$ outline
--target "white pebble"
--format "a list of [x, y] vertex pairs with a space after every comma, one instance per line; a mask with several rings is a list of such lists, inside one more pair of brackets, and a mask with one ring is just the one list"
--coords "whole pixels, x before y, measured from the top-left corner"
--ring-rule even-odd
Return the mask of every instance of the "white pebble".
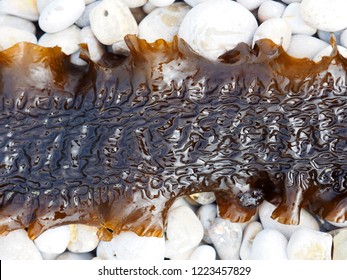
[[[325, 56], [331, 56], [333, 51], [333, 50], [332, 46], [329, 45], [318, 53], [316, 55], [313, 59], [313, 61], [318, 62]], [[338, 45], [337, 48], [339, 53], [346, 58], [347, 58], [347, 48], [343, 47]], [[331, 223], [330, 221], [329, 223]]]
[[31, 21], [35, 21], [37, 20], [39, 16], [36, 3], [36, 0], [1, 0], [0, 3], [0, 12], [20, 17]]
[[37, 8], [40, 15], [44, 9], [47, 5], [53, 1], [56, 1], [54, 0], [37, 0]]
[[183, 20], [179, 32], [179, 37], [185, 40], [196, 52], [209, 59], [214, 60], [227, 51], [235, 48], [238, 43], [243, 42], [249, 44], [252, 42], [252, 38], [257, 27], [257, 22], [253, 14], [241, 5], [235, 2], [227, 0], [217, 0], [204, 2], [192, 8], [187, 14]]
[[[345, 30], [341, 33], [340, 39], [340, 43], [343, 47], [347, 47], [347, 29]], [[347, 222], [344, 223], [347, 224]]]
[[316, 33], [317, 29], [305, 23], [301, 17], [300, 12], [300, 8], [301, 4], [299, 3], [293, 3], [289, 5], [288, 5], [285, 10], [282, 16], [283, 19], [287, 21], [291, 28], [292, 34], [312, 35]]
[[269, 39], [273, 41], [275, 43], [282, 46], [285, 50], [287, 50], [289, 46], [292, 34], [291, 29], [289, 25], [284, 19], [280, 18], [272, 18], [262, 23], [255, 32], [253, 39], [253, 46], [256, 41], [257, 41], [261, 39]]
[[255, 221], [248, 224], [243, 233], [243, 237], [240, 249], [240, 258], [243, 260], [250, 260], [251, 258], [251, 253], [253, 242], [255, 237], [259, 232], [263, 230], [261, 223]]
[[79, 50], [77, 51], [72, 54], [71, 54], [70, 58], [70, 62], [75, 65], [79, 66], [83, 66], [88, 64], [84, 59], [80, 58], [81, 50]]
[[335, 38], [335, 40], [337, 45], [341, 45], [340, 40], [341, 35], [344, 30], [342, 30], [334, 32], [330, 32], [319, 30], [317, 32], [318, 37], [322, 40], [325, 41], [330, 44], [330, 41], [333, 34]]
[[199, 4], [210, 0], [184, 0], [187, 4], [193, 7]]
[[41, 255], [43, 260], [55, 260], [60, 254], [49, 253], [41, 252], [40, 253]]
[[297, 225], [291, 225], [283, 224], [271, 218], [272, 213], [276, 207], [272, 204], [266, 201], [264, 201], [259, 207], [259, 217], [264, 229], [274, 229], [282, 233], [285, 237], [289, 239], [293, 232], [301, 228], [309, 228], [313, 230], [319, 230], [319, 226], [318, 223], [313, 216], [304, 209], [301, 209], [300, 214], [300, 223]]
[[78, 26], [82, 28], [90, 25], [90, 21], [89, 16], [92, 9], [100, 3], [99, 1], [95, 2], [94, 2], [86, 6], [84, 11], [82, 15], [79, 17], [75, 23]]
[[287, 4], [289, 4], [297, 2], [299, 3], [303, 1], [301, 0], [280, 0], [283, 2]]
[[240, 260], [240, 249], [242, 238], [242, 230], [241, 225], [237, 223], [233, 223], [228, 220], [220, 218], [216, 218], [214, 222], [209, 229], [209, 235], [212, 242], [221, 260]]
[[253, 241], [251, 252], [251, 260], [283, 260], [288, 259], [287, 256], [286, 249], [288, 241], [284, 235], [278, 231], [270, 229], [264, 229], [258, 233], [255, 237]]
[[35, 245], [33, 241], [28, 238], [27, 232], [23, 229], [19, 229], [11, 232], [5, 236], [0, 234], [0, 260], [40, 260], [42, 259], [41, 255]]
[[212, 242], [210, 238], [208, 233], [208, 229], [210, 228], [214, 221], [217, 216], [217, 208], [215, 204], [208, 204], [200, 207], [197, 212], [197, 215], [204, 229], [204, 234], [203, 241], [209, 244], [213, 243]]
[[70, 239], [67, 248], [70, 252], [77, 253], [82, 253], [89, 252], [95, 249], [99, 243], [99, 239], [96, 234], [98, 230], [98, 228], [86, 225], [78, 224], [73, 224], [75, 225], [70, 225]]
[[175, 2], [175, 0], [149, 0], [149, 2], [153, 5], [157, 7], [163, 7], [168, 6]]
[[168, 212], [166, 234], [165, 253], [165, 257], [170, 258], [175, 255], [181, 254], [194, 248], [200, 243], [203, 237], [204, 233], [203, 227], [199, 220], [193, 211], [189, 207], [185, 206], [182, 206], [172, 209]]
[[70, 239], [70, 229], [69, 225], [64, 225], [66, 226], [60, 226], [55, 228], [49, 229], [44, 232], [34, 240], [35, 244], [40, 251], [46, 253], [55, 254], [59, 254], [63, 253], [66, 249]]
[[147, 15], [140, 23], [138, 29], [140, 38], [145, 39], [149, 42], [153, 42], [158, 39], [163, 39], [167, 41], [172, 41], [174, 36], [177, 35], [180, 25], [184, 17], [190, 9], [190, 7], [183, 3], [176, 3], [169, 6], [161, 8], [157, 8]]
[[347, 260], [347, 230], [345, 229], [340, 229], [338, 230], [337, 230], [333, 237], [333, 260]]
[[0, 15], [0, 26], [8, 26], [25, 31], [35, 34], [36, 30], [35, 25], [30, 21], [15, 16], [7, 15]]
[[147, 0], [121, 0], [122, 2], [130, 8], [135, 8], [143, 6], [145, 3], [146, 5]]
[[39, 38], [38, 44], [42, 46], [49, 47], [59, 46], [65, 54], [69, 55], [79, 50], [80, 38], [80, 29], [76, 26], [74, 25], [62, 31], [55, 33], [46, 33]]
[[257, 8], [263, 3], [269, 0], [236, 0], [236, 1], [247, 9], [251, 11], [252, 10], [253, 10]]
[[153, 10], [157, 8], [157, 7], [152, 4], [149, 2], [147, 2], [142, 8], [145, 13], [148, 14], [153, 11]]
[[170, 255], [170, 260], [189, 260], [191, 256], [194, 251], [198, 246], [196, 246], [192, 248], [187, 251], [181, 253], [173, 254], [175, 255]]
[[110, 51], [116, 54], [118, 54], [125, 55], [125, 56], [129, 55], [130, 50], [129, 49], [124, 40], [123, 41], [119, 41], [112, 44], [111, 49]]
[[5, 26], [0, 26], [0, 32], [1, 36], [0, 45], [0, 50], [3, 50], [8, 48], [20, 42], [29, 42], [34, 44], [38, 43], [36, 37], [33, 33], [18, 29], [13, 27]]
[[311, 26], [321, 30], [332, 32], [338, 31], [347, 28], [347, 19], [346, 15], [347, 5], [347, 0], [303, 0], [301, 4], [300, 11], [302, 17], [305, 22]]
[[261, 22], [263, 22], [271, 18], [280, 18], [282, 15], [286, 7], [284, 4], [276, 1], [264, 1], [260, 6], [258, 10], [258, 17]]
[[201, 205], [211, 204], [212, 203], [216, 200], [214, 192], [200, 192], [202, 193], [198, 193], [190, 195], [191, 198], [195, 201]]
[[288, 243], [287, 250], [287, 254], [289, 259], [296, 260], [331, 260], [332, 241], [332, 237], [330, 234], [322, 232], [309, 229], [299, 229], [293, 233]]
[[88, 47], [88, 52], [91, 60], [95, 62], [99, 61], [104, 53], [105, 51], [104, 47], [102, 45], [97, 39], [94, 35], [89, 25], [81, 30], [80, 37], [81, 35], [81, 43], [86, 43]]
[[103, 0], [100, 4], [93, 8], [90, 13], [90, 24], [93, 32], [97, 39], [103, 44], [107, 45], [111, 45], [116, 42], [122, 41], [125, 35], [130, 34], [138, 34], [138, 27], [136, 21], [128, 7], [123, 3], [119, 1], [107, 0]]
[[314, 37], [305, 35], [293, 35], [291, 40], [290, 45], [287, 51], [288, 54], [294, 57], [299, 58], [308, 58], [313, 59], [318, 53], [329, 45], [328, 43], [324, 41]]
[[91, 253], [80, 253], [64, 252], [64, 253], [60, 255], [55, 259], [58, 260], [89, 260], [93, 259], [94, 255]]
[[73, 0], [75, 1], [67, 0], [55, 0], [47, 5], [44, 9], [40, 15], [39, 20], [39, 25], [42, 30], [48, 33], [55, 33], [63, 30], [67, 28], [73, 24], [83, 13], [85, 8], [85, 4], [83, 0]]
[[202, 246], [198, 246], [192, 253], [190, 257], [190, 260], [204, 260], [202, 261], [215, 260], [216, 258], [216, 253], [215, 249], [211, 246], [207, 245], [200, 245]]
[[92, 3], [98, 1], [96, 0], [84, 0], [86, 6], [87, 5], [88, 5]]
[[165, 242], [164, 238], [139, 236], [133, 232], [121, 232], [119, 235], [115, 235], [110, 242], [100, 241], [100, 242], [97, 248], [97, 257], [108, 260], [112, 259], [125, 260], [163, 260], [164, 258]]

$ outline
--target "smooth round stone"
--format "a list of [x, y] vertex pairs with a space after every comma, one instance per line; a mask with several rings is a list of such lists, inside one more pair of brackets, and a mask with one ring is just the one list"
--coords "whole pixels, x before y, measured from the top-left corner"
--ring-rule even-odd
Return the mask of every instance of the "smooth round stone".
[[194, 213], [197, 211], [199, 204], [196, 203], [194, 204], [191, 203], [191, 200], [188, 196], [189, 200], [190, 201], [187, 201], [186, 197], [178, 197], [173, 203], [170, 207], [170, 211], [181, 206], [186, 206], [190, 208]]
[[240, 260], [240, 249], [242, 238], [242, 229], [241, 225], [237, 223], [233, 223], [228, 220], [220, 218], [216, 218], [214, 222], [208, 230], [209, 236], [221, 260]]
[[147, 2], [142, 8], [145, 13], [148, 14], [153, 11], [153, 10], [157, 8], [157, 7], [152, 4], [149, 2]]
[[[129, 55], [130, 51], [124, 40], [122, 41], [115, 42], [114, 45], [113, 43], [110, 49], [110, 52], [112, 52], [116, 54], [119, 54], [127, 56]], [[109, 46], [108, 47], [109, 49]]]
[[0, 15], [0, 26], [8, 26], [25, 31], [35, 34], [36, 30], [35, 26], [32, 22], [15, 16], [7, 15]]
[[165, 238], [139, 236], [133, 232], [122, 232], [118, 235], [115, 235], [111, 241], [109, 242], [100, 241], [100, 242], [97, 248], [97, 257], [108, 260], [112, 259], [125, 260], [163, 260], [164, 258], [165, 242]]
[[269, 0], [236, 0], [236, 1], [247, 9], [251, 11], [252, 10], [253, 10], [257, 8], [263, 3]]
[[175, 0], [148, 0], [151, 4], [157, 7], [163, 7], [168, 6], [175, 2]]
[[215, 202], [216, 198], [215, 199], [215, 194], [212, 192], [200, 192], [202, 193], [198, 193], [190, 195], [191, 198], [199, 204], [202, 205], [210, 204], [214, 202]]
[[88, 5], [92, 3], [98, 1], [96, 0], [84, 0], [86, 6], [87, 5]]
[[0, 32], [1, 36], [0, 45], [0, 50], [3, 50], [8, 48], [20, 42], [29, 42], [34, 44], [38, 43], [36, 37], [33, 33], [15, 28], [14, 27], [4, 26], [0, 26]]
[[318, 37], [322, 40], [325, 41], [330, 44], [330, 42], [333, 35], [335, 37], [336, 45], [341, 45], [340, 39], [341, 35], [342, 34], [344, 30], [342, 30], [335, 32], [328, 32], [320, 30], [318, 30], [317, 33]]
[[46, 33], [39, 38], [38, 44], [42, 46], [49, 47], [59, 46], [65, 54], [69, 55], [79, 50], [80, 38], [80, 29], [76, 26], [74, 25], [62, 31], [55, 33]]
[[123, 3], [119, 1], [107, 0], [103, 0], [100, 4], [93, 8], [90, 13], [90, 25], [95, 36], [102, 44], [107, 45], [111, 45], [116, 42], [122, 41], [125, 35], [130, 34], [138, 34], [138, 27], [135, 19], [131, 13], [130, 9]]
[[240, 249], [240, 258], [243, 260], [250, 260], [251, 258], [251, 253], [253, 242], [255, 237], [259, 232], [263, 230], [263, 228], [260, 222], [255, 221], [248, 224], [243, 233], [243, 237]]
[[338, 31], [347, 28], [347, 19], [346, 15], [347, 5], [347, 1], [343, 0], [303, 0], [301, 4], [300, 11], [301, 16], [306, 23], [311, 26], [317, 29], [332, 32]]
[[[329, 46], [325, 48], [318, 53], [317, 54], [313, 59], [313, 61], [318, 62], [325, 56], [331, 56], [333, 51], [332, 45], [331, 47], [329, 44]], [[347, 58], [347, 48], [343, 47], [338, 45], [337, 48], [339, 53], [346, 58]]]
[[198, 246], [196, 246], [192, 248], [187, 251], [183, 252], [179, 252], [176, 254], [170, 255], [170, 260], [189, 260], [191, 256], [191, 255]]
[[0, 234], [0, 260], [41, 260], [42, 257], [35, 245], [33, 241], [28, 238], [27, 232], [23, 229], [20, 229], [12, 231], [7, 235], [5, 236]]
[[36, 0], [1, 0], [0, 3], [0, 11], [6, 14], [8, 14], [20, 17], [31, 21], [35, 21], [37, 20], [39, 16], [37, 7]]
[[295, 3], [299, 3], [303, 1], [301, 0], [280, 0], [283, 2], [287, 4]]
[[258, 17], [261, 22], [263, 22], [271, 18], [280, 18], [282, 15], [286, 7], [284, 4], [276, 1], [264, 1], [260, 6], [258, 10]]
[[314, 37], [306, 35], [293, 35], [288, 49], [287, 52], [290, 55], [297, 58], [306, 58], [313, 59], [317, 54], [318, 53], [329, 45], [328, 43], [324, 41]]
[[185, 2], [189, 5], [193, 7], [199, 4], [210, 0], [184, 0], [184, 2]]
[[121, 0], [122, 2], [130, 8], [135, 8], [143, 6], [145, 3], [146, 5], [147, 0]]
[[139, 33], [138, 34], [140, 38], [145, 39], [149, 42], [153, 42], [159, 39], [163, 39], [167, 41], [172, 41], [174, 36], [177, 35], [180, 26], [183, 19], [187, 13], [190, 9], [190, 7], [183, 3], [176, 3], [169, 6], [155, 9], [144, 18], [140, 23], [138, 29]]
[[190, 257], [190, 260], [204, 260], [202, 261], [215, 260], [216, 258], [216, 253], [215, 249], [211, 246], [207, 245], [200, 245], [202, 246], [198, 246], [192, 253]]
[[347, 260], [347, 229], [345, 228], [341, 229], [339, 229], [334, 231], [333, 236], [333, 260]]
[[83, 28], [80, 33], [81, 43], [86, 43], [88, 47], [88, 51], [90, 59], [95, 62], [99, 61], [105, 52], [104, 46], [100, 43], [94, 35], [89, 25], [88, 27]]
[[255, 32], [253, 39], [253, 46], [256, 41], [257, 41], [261, 39], [269, 39], [271, 40], [275, 43], [282, 46], [284, 50], [287, 50], [289, 46], [292, 34], [290, 26], [284, 19], [280, 18], [272, 18], [262, 23]]
[[287, 21], [291, 28], [292, 34], [312, 35], [316, 33], [317, 29], [305, 23], [301, 17], [300, 12], [300, 8], [301, 4], [299, 3], [293, 3], [289, 5], [288, 5], [283, 13], [282, 18]]
[[[347, 29], [345, 30], [341, 33], [340, 39], [340, 43], [343, 47], [347, 47]], [[344, 223], [347, 224], [347, 222]]]
[[192, 210], [188, 207], [183, 205], [170, 210], [168, 213], [167, 222], [166, 234], [165, 253], [165, 257], [170, 258], [175, 255], [181, 254], [194, 248], [200, 243], [203, 237], [204, 233], [203, 227], [198, 218]]
[[58, 260], [90, 260], [94, 258], [94, 255], [91, 253], [80, 253], [64, 252], [64, 253], [60, 255], [55, 259]]
[[293, 233], [288, 243], [287, 250], [287, 254], [289, 259], [294, 260], [331, 260], [332, 246], [332, 237], [330, 234], [312, 230], [310, 229], [303, 228], [299, 229]]
[[47, 5], [44, 9], [40, 15], [39, 20], [39, 25], [42, 30], [48, 33], [55, 33], [63, 30], [67, 28], [72, 25], [75, 21], [79, 19], [83, 13], [85, 9], [85, 4], [83, 0], [73, 0], [75, 1], [67, 0], [55, 0]]
[[76, 20], [75, 24], [80, 27], [82, 28], [90, 25], [90, 21], [89, 17], [91, 10], [99, 4], [100, 4], [99, 0], [98, 2], [94, 2], [86, 6], [84, 11], [82, 15]]
[[61, 254], [56, 254], [50, 253], [40, 252], [41, 255], [43, 260], [54, 260]]
[[286, 249], [288, 241], [284, 235], [278, 231], [271, 229], [264, 229], [257, 234], [254, 239], [253, 242], [250, 256], [252, 260], [283, 260], [288, 259], [287, 256]]
[[81, 50], [79, 50], [77, 51], [72, 54], [71, 54], [70, 58], [70, 62], [75, 65], [80, 66], [84, 66], [88, 64], [84, 59], [80, 58], [81, 52]]
[[253, 14], [241, 5], [236, 2], [225, 0], [219, 0], [204, 2], [192, 8], [187, 14], [183, 20], [179, 32], [179, 37], [183, 39], [199, 54], [209, 59], [214, 60], [227, 51], [235, 48], [238, 43], [242, 42], [250, 44], [255, 31], [258, 27], [257, 22]]
[[66, 226], [60, 226], [55, 228], [49, 229], [44, 232], [34, 240], [34, 242], [37, 247], [39, 251], [46, 253], [55, 254], [59, 254], [63, 253], [66, 249], [68, 245], [70, 238], [70, 229], [69, 225], [64, 225]]
[[210, 228], [214, 221], [217, 216], [217, 208], [215, 204], [208, 204], [200, 207], [197, 212], [197, 215], [203, 227], [204, 231], [203, 241], [209, 244], [213, 243], [212, 242], [210, 238], [208, 233], [208, 229]]
[[37, 7], [39, 14], [41, 14], [45, 7], [50, 3], [56, 0], [37, 0]]
[[70, 225], [70, 239], [67, 248], [70, 252], [77, 253], [82, 253], [89, 252], [95, 249], [99, 243], [99, 239], [96, 234], [98, 230], [98, 228], [96, 227], [79, 224], [73, 224], [75, 225]]
[[297, 230], [301, 228], [308, 228], [314, 230], [319, 230], [319, 226], [318, 223], [312, 215], [304, 209], [301, 209], [300, 214], [300, 223], [297, 225], [291, 225], [283, 224], [271, 218], [272, 213], [276, 207], [272, 204], [266, 201], [264, 201], [259, 207], [259, 217], [261, 222], [264, 229], [273, 229], [278, 231], [282, 233], [285, 237], [289, 239], [292, 234]]

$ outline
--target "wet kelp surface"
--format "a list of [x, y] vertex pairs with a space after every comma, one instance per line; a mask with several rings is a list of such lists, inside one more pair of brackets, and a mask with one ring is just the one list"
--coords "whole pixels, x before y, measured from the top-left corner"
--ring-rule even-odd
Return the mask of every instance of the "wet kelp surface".
[[72, 65], [59, 48], [45, 48], [23, 42], [0, 53], [0, 232], [5, 233], [18, 228], [27, 228], [30, 237], [34, 238], [50, 227], [72, 223], [83, 223], [98, 226], [100, 239], [108, 240], [121, 231], [130, 230], [140, 235], [159, 236], [163, 233], [168, 209], [177, 197], [210, 190], [215, 193], [221, 217], [240, 222], [248, 221], [256, 212], [258, 205], [265, 199], [277, 205], [272, 217], [283, 223], [299, 223], [299, 210], [303, 208], [331, 221], [346, 221], [347, 121], [346, 60], [336, 51], [318, 63], [305, 59], [295, 59], [287, 55], [282, 48], [267, 40], [261, 41], [252, 49], [242, 43], [215, 62], [209, 61], [194, 53], [184, 42], [177, 39], [170, 43], [160, 40], [151, 44], [129, 35], [126, 40], [131, 52], [128, 57], [108, 54], [98, 64], [90, 61], [86, 50], [82, 50], [82, 56], [89, 64], [80, 67]]

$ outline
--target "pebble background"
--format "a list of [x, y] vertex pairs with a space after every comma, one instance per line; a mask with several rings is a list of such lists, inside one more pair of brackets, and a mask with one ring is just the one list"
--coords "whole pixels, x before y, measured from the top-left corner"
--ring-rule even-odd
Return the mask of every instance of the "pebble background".
[[[213, 61], [220, 55], [236, 46], [240, 41], [252, 45], [257, 39], [268, 38], [281, 45], [290, 55], [302, 58], [306, 57], [318, 61], [324, 56], [331, 54], [330, 37], [334, 34], [340, 53], [347, 56], [347, 0], [284, 0], [280, 1], [260, 0], [186, 0], [182, 1], [164, 0], [0, 0], [0, 51], [18, 42], [25, 41], [49, 47], [59, 45], [66, 54], [71, 55], [71, 62], [80, 65], [86, 63], [79, 58], [79, 43], [87, 43], [92, 61], [98, 61], [105, 52], [125, 53], [129, 52], [123, 39], [126, 34], [135, 34], [151, 42], [160, 38], [171, 40], [176, 34], [188, 42], [195, 51]], [[32, 242], [24, 230], [20, 229], [0, 237], [0, 259], [38, 259], [77, 260], [104, 259], [197, 260], [213, 260], [217, 259], [234, 260], [274, 259], [337, 260], [347, 259], [347, 223], [331, 223], [318, 219], [306, 211], [301, 211], [300, 224], [294, 226], [281, 224], [270, 218], [275, 206], [266, 201], [262, 203], [257, 214], [247, 223], [233, 223], [219, 217], [213, 193], [202, 193], [178, 199], [169, 211], [167, 229], [163, 238], [140, 237], [131, 232], [124, 232], [114, 237], [111, 242], [99, 241], [96, 235], [97, 228], [83, 225], [67, 225], [48, 230]]]

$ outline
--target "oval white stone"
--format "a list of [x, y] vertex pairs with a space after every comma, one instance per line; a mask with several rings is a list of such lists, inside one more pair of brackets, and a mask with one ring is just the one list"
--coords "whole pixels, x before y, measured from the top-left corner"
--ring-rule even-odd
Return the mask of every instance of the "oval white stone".
[[38, 43], [36, 37], [33, 33], [18, 29], [13, 27], [7, 26], [0, 26], [0, 32], [1, 36], [0, 45], [0, 49], [3, 50], [8, 48], [19, 42], [29, 42], [34, 44]]
[[295, 2], [299, 3], [303, 1], [301, 0], [280, 0], [283, 2], [287, 4], [295, 3]]
[[[331, 56], [333, 50], [332, 46], [329, 45], [318, 53], [317, 52], [316, 56], [312, 59], [316, 62], [320, 61], [324, 56]], [[347, 48], [338, 45], [337, 48], [339, 53], [346, 58], [347, 58]], [[332, 225], [332, 222], [328, 222], [331, 223]]]
[[138, 27], [136, 21], [128, 7], [123, 3], [119, 1], [107, 0], [103, 0], [101, 3], [92, 9], [89, 16], [91, 29], [98, 40], [103, 44], [107, 45], [111, 45], [116, 42], [122, 41], [125, 35], [130, 34], [138, 34]]
[[202, 246], [198, 246], [192, 253], [190, 257], [190, 260], [202, 260], [206, 261], [211, 260], [215, 260], [216, 258], [216, 253], [215, 249], [211, 246], [207, 245], [200, 245]]
[[0, 26], [8, 26], [25, 31], [35, 34], [36, 30], [35, 25], [30, 21], [15, 16], [7, 15], [0, 15]]
[[67, 28], [73, 24], [83, 13], [85, 8], [85, 4], [83, 0], [73, 0], [75, 1], [67, 0], [55, 0], [47, 5], [44, 9], [40, 15], [39, 20], [39, 25], [42, 30], [48, 33], [55, 33], [63, 30]]
[[334, 32], [330, 32], [319, 30], [317, 32], [318, 37], [322, 40], [325, 41], [330, 44], [330, 43], [332, 36], [332, 34], [335, 38], [336, 43], [337, 45], [341, 45], [340, 39], [341, 35], [342, 34], [344, 30], [342, 30]]
[[280, 18], [282, 15], [286, 7], [283, 3], [278, 2], [274, 1], [264, 1], [260, 6], [258, 10], [258, 17], [261, 22], [263, 22], [271, 18]]
[[95, 62], [99, 61], [105, 52], [104, 46], [100, 43], [94, 35], [89, 25], [81, 30], [80, 37], [81, 35], [81, 43], [86, 43], [88, 47], [88, 51], [90, 59]]
[[82, 15], [76, 20], [75, 24], [80, 27], [82, 28], [90, 25], [90, 21], [89, 16], [92, 9], [100, 3], [99, 1], [95, 2], [94, 2], [86, 6], [84, 11]]
[[332, 246], [332, 237], [330, 234], [312, 230], [310, 229], [303, 228], [299, 229], [293, 233], [288, 243], [287, 250], [287, 254], [289, 259], [296, 260], [331, 260]]
[[[341, 33], [340, 39], [340, 43], [343, 47], [347, 47], [347, 29], [345, 30]], [[347, 222], [343, 223], [346, 225], [347, 225]]]
[[210, 0], [184, 0], [187, 4], [193, 7], [199, 4]]
[[209, 59], [214, 60], [227, 51], [233, 49], [238, 43], [243, 42], [250, 44], [254, 33], [257, 27], [257, 22], [253, 14], [241, 5], [235, 2], [227, 0], [217, 0], [204, 2], [192, 8], [187, 14], [183, 20], [179, 32], [179, 37], [185, 40], [196, 52]]
[[306, 58], [313, 59], [318, 53], [329, 45], [328, 43], [315, 37], [304, 35], [293, 35], [291, 40], [290, 45], [287, 51], [288, 54], [294, 57], [301, 58]]
[[147, 0], [121, 0], [122, 2], [130, 8], [135, 8], [143, 6], [145, 3], [146, 5]]
[[343, 0], [303, 0], [301, 4], [300, 11], [301, 16], [306, 23], [311, 26], [321, 30], [332, 32], [338, 31], [347, 28], [347, 19], [346, 15], [347, 5], [347, 1]]
[[76, 26], [74, 25], [62, 31], [55, 33], [46, 33], [39, 38], [38, 44], [42, 46], [48, 47], [52, 47], [57, 46], [61, 47], [63, 52], [69, 55], [79, 50], [80, 38], [80, 29]]
[[212, 242], [208, 234], [208, 230], [213, 223], [215, 219], [217, 216], [217, 208], [215, 204], [208, 204], [200, 207], [197, 212], [197, 215], [204, 229], [204, 235], [203, 239], [205, 243], [211, 244]]
[[157, 8], [150, 13], [140, 22], [139, 27], [139, 38], [145, 39], [149, 42], [153, 42], [158, 39], [163, 39], [167, 41], [172, 41], [174, 36], [177, 35], [180, 25], [184, 17], [190, 9], [190, 7], [183, 3], [176, 3], [169, 6], [161, 8]]
[[282, 260], [287, 259], [286, 249], [288, 241], [283, 234], [278, 231], [270, 229], [264, 229], [257, 234], [254, 239], [251, 251], [251, 260]]
[[283, 13], [282, 18], [287, 21], [287, 22], [290, 26], [292, 33], [293, 34], [297, 34], [312, 35], [316, 33], [317, 29], [305, 23], [301, 17], [300, 12], [300, 8], [301, 4], [299, 3], [293, 3], [289, 5], [288, 5]]
[[289, 46], [292, 34], [291, 29], [289, 25], [284, 19], [280, 18], [272, 18], [262, 23], [255, 32], [253, 39], [253, 46], [256, 41], [257, 41], [261, 39], [269, 39], [273, 41], [275, 43], [282, 46], [284, 50], [287, 50]]
[[175, 2], [175, 0], [149, 0], [149, 2], [153, 5], [157, 7], [163, 7], [168, 6]]
[[300, 221], [299, 225], [288, 225], [280, 223], [275, 220], [271, 218], [272, 213], [276, 207], [272, 204], [266, 201], [264, 201], [259, 208], [259, 217], [264, 229], [274, 229], [282, 233], [285, 237], [289, 239], [293, 232], [303, 227], [308, 228], [315, 230], [319, 230], [319, 226], [317, 222], [313, 216], [304, 209], [301, 209], [300, 216]]
[[42, 12], [47, 5], [53, 1], [56, 1], [54, 0], [37, 0], [37, 8], [39, 13], [43, 13]]
[[98, 230], [98, 228], [90, 226], [79, 224], [73, 224], [75, 225], [70, 225], [70, 239], [67, 248], [70, 252], [77, 253], [82, 253], [89, 252], [95, 249], [99, 243], [99, 239], [96, 234]]
[[341, 229], [339, 229], [334, 231], [333, 234], [333, 260], [347, 260], [347, 229], [345, 228]]
[[63, 253], [66, 249], [70, 239], [70, 229], [69, 225], [64, 225], [66, 226], [60, 226], [55, 228], [49, 229], [44, 232], [34, 240], [35, 244], [40, 251], [43, 252], [51, 254], [59, 254]]
[[60, 255], [55, 259], [58, 260], [89, 260], [93, 259], [94, 255], [91, 253], [80, 253], [64, 252], [64, 253]]
[[19, 229], [11, 232], [6, 236], [0, 235], [0, 259], [3, 260], [41, 260], [42, 258], [40, 254], [33, 241], [28, 238], [27, 232], [23, 229]]
[[236, 1], [247, 9], [251, 11], [252, 10], [253, 10], [257, 8], [263, 3], [269, 0], [236, 0]]
[[39, 16], [37, 8], [36, 0], [1, 0], [0, 3], [0, 12], [20, 17], [31, 21], [35, 21], [37, 20]]
[[253, 242], [255, 237], [259, 232], [263, 230], [263, 228], [260, 222], [255, 221], [248, 224], [243, 233], [243, 237], [240, 249], [240, 256], [242, 260], [250, 260], [251, 258], [251, 254]]

